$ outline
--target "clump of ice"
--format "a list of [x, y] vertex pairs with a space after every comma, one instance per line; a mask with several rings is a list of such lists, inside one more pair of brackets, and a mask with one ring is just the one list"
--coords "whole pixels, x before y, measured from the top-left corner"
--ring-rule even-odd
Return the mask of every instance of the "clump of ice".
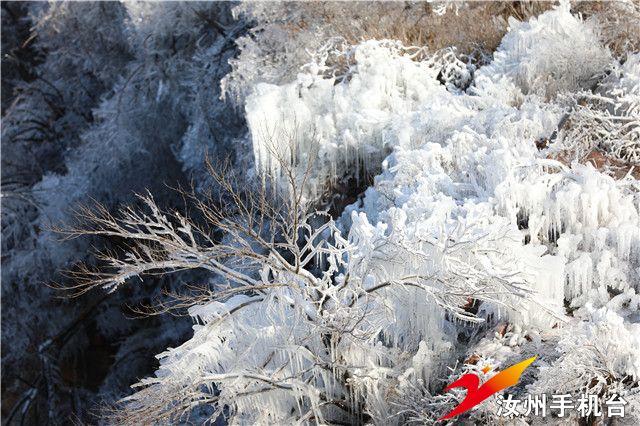
[[278, 175], [283, 165], [303, 166], [310, 161], [314, 162], [314, 184], [324, 186], [346, 176], [359, 177], [364, 170], [374, 171], [378, 169], [387, 149], [395, 144], [398, 136], [395, 131], [399, 123], [418, 106], [447, 91], [436, 79], [438, 73], [431, 63], [413, 61], [397, 42], [367, 41], [353, 48], [355, 63], [348, 81], [337, 82], [336, 77], [328, 78], [312, 73], [300, 73], [296, 82], [280, 86], [263, 83], [256, 86], [245, 107], [257, 165], [263, 171]]

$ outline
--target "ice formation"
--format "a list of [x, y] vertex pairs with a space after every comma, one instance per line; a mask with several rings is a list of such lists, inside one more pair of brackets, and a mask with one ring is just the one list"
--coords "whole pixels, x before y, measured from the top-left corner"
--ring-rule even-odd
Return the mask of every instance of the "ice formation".
[[[327, 275], [317, 279], [337, 307], [320, 320], [306, 298], [303, 279], [295, 291], [275, 290], [268, 296], [240, 296], [191, 309], [200, 322], [191, 341], [162, 355], [157, 377], [142, 382], [150, 387], [131, 397], [131, 404], [144, 404], [145, 396], [155, 391], [178, 392], [194, 383], [220, 390], [215, 400], [229, 406], [232, 423], [327, 421], [335, 412], [326, 407], [332, 398], [351, 398], [351, 410], [394, 421], [393, 392], [416, 388], [433, 389], [437, 367], [457, 343], [451, 315], [469, 320], [456, 297], [436, 296], [445, 282], [449, 293], [470, 292], [483, 301], [476, 317], [490, 322], [507, 321], [534, 334], [555, 333], [560, 340], [558, 365], [576, 365], [575, 351], [584, 339], [606, 337], [603, 351], [616, 346], [611, 368], [638, 381], [640, 352], [637, 317], [624, 312], [640, 290], [640, 213], [637, 181], [631, 178], [617, 180], [589, 164], [567, 163], [551, 158], [547, 149], [538, 149], [536, 141], [553, 136], [568, 110], [560, 95], [589, 90], [616, 64], [598, 39], [597, 30], [571, 14], [567, 3], [523, 24], [514, 22], [490, 64], [478, 69], [469, 88], [461, 91], [438, 80], [439, 70], [429, 58], [417, 58], [393, 41], [367, 41], [353, 47], [354, 63], [342, 78], [306, 71], [289, 85], [258, 84], [245, 103], [257, 168], [278, 176], [282, 161], [302, 167], [314, 158], [314, 194], [336, 179], [365, 172], [379, 173], [361, 200], [347, 208], [334, 232], [333, 261], [337, 282]], [[433, 290], [432, 298], [410, 288], [400, 291], [384, 291], [369, 303], [346, 303], [348, 290], [356, 294], [393, 282], [404, 282], [407, 276], [420, 276]], [[619, 85], [637, 96], [640, 68], [637, 56], [618, 69]], [[332, 330], [339, 322], [348, 332], [343, 339], [332, 341], [339, 359], [325, 359], [320, 323]], [[344, 385], [334, 362], [354, 366]], [[246, 303], [252, 305], [233, 318], [223, 315]], [[554, 371], [552, 366], [540, 373], [545, 384]], [[615, 295], [627, 295], [629, 300], [614, 304]], [[510, 347], [526, 342], [516, 335]], [[272, 384], [263, 393], [255, 383]], [[334, 374], [318, 365], [331, 363]], [[352, 322], [356, 312], [362, 315], [362, 322]], [[637, 109], [629, 108], [631, 116], [637, 118]]]

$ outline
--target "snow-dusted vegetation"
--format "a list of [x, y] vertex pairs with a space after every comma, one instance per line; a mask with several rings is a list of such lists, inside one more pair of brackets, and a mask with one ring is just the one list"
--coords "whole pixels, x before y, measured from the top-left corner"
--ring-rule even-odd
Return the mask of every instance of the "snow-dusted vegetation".
[[465, 398], [463, 391], [444, 392], [445, 386], [467, 371], [485, 379], [525, 358], [538, 357], [510, 395], [590, 395], [601, 404], [621, 396], [626, 403], [625, 418], [568, 413], [501, 417], [500, 399], [494, 397], [452, 421], [473, 424], [638, 424], [640, 420], [640, 55], [640, 7], [636, 2], [562, 3], [451, 2], [401, 3], [101, 3], [3, 4], [3, 92], [2, 162], [3, 415], [10, 422], [55, 423], [69, 419], [120, 424], [178, 423], [261, 424], [433, 424]]

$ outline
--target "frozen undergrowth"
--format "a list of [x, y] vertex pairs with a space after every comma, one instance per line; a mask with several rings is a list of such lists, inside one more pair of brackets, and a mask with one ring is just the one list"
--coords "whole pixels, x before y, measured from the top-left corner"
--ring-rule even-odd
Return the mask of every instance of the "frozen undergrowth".
[[[499, 368], [532, 353], [541, 355], [541, 366], [528, 382], [532, 391], [547, 392], [585, 389], [604, 397], [614, 392], [636, 399], [640, 372], [637, 310], [640, 275], [640, 226], [638, 184], [632, 176], [617, 180], [590, 165], [550, 158], [555, 146], [539, 148], [535, 142], [553, 137], [570, 111], [565, 98], [576, 93], [607, 97], [626, 92], [627, 107], [608, 111], [630, 117], [628, 131], [615, 142], [637, 151], [638, 56], [632, 56], [620, 67], [598, 40], [597, 29], [570, 14], [567, 4], [526, 23], [514, 22], [490, 64], [478, 69], [469, 88], [441, 84], [443, 74], [430, 57], [412, 57], [412, 50], [388, 41], [367, 41], [351, 48], [354, 60], [345, 78], [327, 78], [324, 69], [309, 67], [293, 84], [258, 84], [246, 101], [246, 111], [258, 169], [278, 175], [283, 164], [300, 168], [314, 158], [314, 185], [306, 195], [313, 198], [341, 178], [381, 171], [360, 201], [347, 208], [333, 231], [328, 257], [337, 274], [324, 274], [316, 283], [333, 303], [316, 311], [298, 275], [262, 273], [263, 283], [289, 278], [297, 285], [262, 296], [237, 296], [190, 310], [200, 322], [191, 341], [162, 355], [157, 377], [141, 382], [148, 387], [128, 399], [131, 409], [142, 409], [188, 389], [204, 404], [226, 408], [231, 423], [365, 421], [390, 423], [406, 420], [400, 408], [416, 391], [426, 396], [416, 403], [437, 406], [444, 366], [461, 353], [490, 357]], [[457, 333], [467, 325], [451, 320], [451, 313], [465, 316], [458, 299], [442, 299], [438, 291], [470, 295], [483, 301], [476, 316], [490, 326], [508, 321], [511, 332], [485, 337], [474, 347]], [[413, 289], [386, 290], [361, 305], [346, 296], [404, 280], [410, 275], [420, 276], [430, 290], [428, 298]], [[558, 138], [564, 149], [583, 149], [584, 144], [562, 129]], [[596, 352], [585, 354], [585, 342], [608, 355], [603, 365]], [[347, 331], [343, 337], [323, 336], [338, 329]], [[486, 406], [471, 416], [492, 415]], [[607, 151], [613, 144], [604, 143], [592, 147]], [[598, 81], [613, 88], [598, 92]], [[412, 414], [426, 411], [412, 406]]]

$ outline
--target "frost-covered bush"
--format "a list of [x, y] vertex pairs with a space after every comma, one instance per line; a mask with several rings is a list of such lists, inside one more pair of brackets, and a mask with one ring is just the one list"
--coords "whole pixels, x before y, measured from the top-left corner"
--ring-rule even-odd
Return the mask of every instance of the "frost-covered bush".
[[406, 114], [437, 92], [445, 90], [436, 79], [442, 68], [438, 62], [431, 60], [415, 61], [413, 57], [424, 54], [419, 49], [406, 49], [397, 42], [384, 42], [368, 41], [340, 54], [353, 59], [353, 64], [341, 75], [325, 79], [326, 61], [308, 66], [309, 72], [299, 74], [296, 82], [279, 86], [262, 83], [257, 85], [245, 104], [246, 116], [252, 139], [255, 160], [262, 171], [276, 176], [283, 158], [289, 165], [304, 169], [309, 161], [314, 160], [313, 185], [317, 186], [316, 194], [341, 179], [350, 177], [358, 179], [376, 172], [389, 147], [406, 135], [396, 132], [398, 124], [406, 119]]
[[554, 155], [566, 161], [583, 161], [597, 151], [614, 160], [619, 165], [626, 164], [640, 164], [640, 75], [638, 75], [640, 55], [630, 53], [622, 65], [614, 64], [608, 76], [591, 92], [578, 92], [570, 97], [571, 110], [558, 137], [558, 143], [553, 147]]
[[[159, 375], [139, 382], [140, 391], [127, 399], [122, 421], [135, 424], [149, 417], [169, 422], [194, 414], [197, 421], [213, 420], [224, 414], [234, 423], [357, 422], [397, 415], [389, 397], [399, 387], [433, 386], [439, 359], [444, 359], [456, 338], [456, 323], [484, 321], [464, 308], [470, 299], [514, 312], [528, 296], [528, 282], [514, 271], [515, 264], [504, 264], [491, 246], [505, 235], [500, 222], [488, 233], [469, 227], [450, 228], [422, 243], [404, 238], [402, 218], [388, 226], [354, 227], [349, 235], [343, 235], [332, 220], [309, 208], [294, 175], [289, 172], [289, 191], [272, 193], [259, 188], [247, 193], [234, 192], [232, 184], [213, 172], [227, 202], [223, 211], [214, 198], [197, 202], [201, 215], [225, 236], [217, 242], [203, 228], [179, 213], [163, 213], [149, 196], [144, 198], [148, 214], [126, 209], [115, 217], [104, 211], [84, 213], [85, 226], [72, 233], [119, 236], [134, 244], [122, 259], [105, 254], [109, 267], [98, 273], [87, 272], [78, 289], [100, 286], [111, 291], [125, 284], [129, 278], [153, 271], [203, 269], [218, 275], [200, 299], [191, 299], [190, 314], [198, 320], [192, 340], [161, 355]], [[191, 413], [194, 404], [211, 406], [211, 413]]]
[[[624, 318], [605, 307], [597, 310], [591, 308], [588, 316], [581, 321], [568, 327], [555, 348], [561, 356], [550, 365], [541, 368], [539, 378], [531, 390], [534, 393], [590, 393], [605, 398], [613, 394], [626, 395], [625, 382], [637, 382], [640, 378], [640, 332], [638, 323], [625, 323]], [[636, 297], [634, 310], [638, 309]]]
[[[595, 395], [598, 399], [600, 406], [605, 407], [606, 401], [615, 396], [622, 396], [628, 405], [624, 419], [629, 425], [640, 420], [637, 402], [640, 380], [640, 335], [639, 324], [634, 319], [630, 322], [625, 319], [624, 311], [639, 312], [638, 297], [632, 289], [613, 298], [606, 308], [595, 309], [588, 304], [582, 311], [578, 321], [570, 325], [559, 334], [559, 341], [553, 338], [555, 354], [549, 356], [551, 362], [541, 367], [536, 381], [528, 387], [528, 391], [534, 394], [582, 394]], [[572, 413], [568, 416], [571, 421], [578, 421], [577, 413]], [[622, 315], [615, 312], [622, 309]]]
[[611, 58], [609, 51], [602, 45], [596, 27], [590, 22], [585, 22], [570, 13], [569, 3], [565, 2], [553, 13], [545, 13], [526, 22], [520, 22], [510, 17], [509, 25], [510, 29], [503, 39], [494, 56], [493, 61], [481, 70], [476, 78], [476, 87], [479, 92], [483, 92], [485, 86], [502, 79], [507, 78], [515, 84], [524, 95], [538, 95], [544, 98], [554, 97], [559, 92], [590, 88], [602, 75]]
[[594, 21], [598, 28], [604, 43], [612, 52], [616, 56], [623, 60], [630, 53], [637, 53], [640, 49], [640, 38], [638, 35], [637, 26], [640, 19], [640, 5], [636, 2], [632, 0], [620, 0], [606, 5], [596, 2], [574, 2], [574, 8], [576, 12], [588, 17], [588, 19]]

